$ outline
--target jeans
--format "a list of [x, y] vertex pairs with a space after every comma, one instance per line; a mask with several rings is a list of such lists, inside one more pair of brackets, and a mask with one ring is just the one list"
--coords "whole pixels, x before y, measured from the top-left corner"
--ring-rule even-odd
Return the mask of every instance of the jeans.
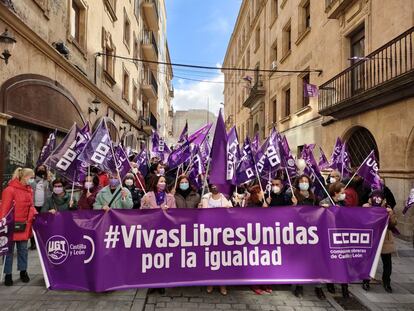
[[391, 281], [390, 277], [392, 272], [392, 254], [381, 254], [381, 258], [383, 263], [383, 269], [382, 280], [384, 285], [390, 285]]
[[5, 264], [4, 273], [7, 274], [12, 274], [13, 257], [14, 249], [14, 245], [18, 246], [17, 247], [17, 269], [20, 271], [25, 271], [27, 270], [28, 262], [28, 251], [27, 247], [28, 241], [17, 241], [12, 243], [11, 248], [10, 254], [7, 255], [5, 260]]

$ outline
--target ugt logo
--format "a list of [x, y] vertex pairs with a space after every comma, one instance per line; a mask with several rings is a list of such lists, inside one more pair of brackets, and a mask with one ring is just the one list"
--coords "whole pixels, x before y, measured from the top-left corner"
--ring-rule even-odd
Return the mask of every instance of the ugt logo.
[[61, 264], [66, 261], [69, 255], [69, 244], [65, 237], [58, 235], [56, 235], [49, 238], [46, 244], [47, 257], [51, 263], [57, 265]]
[[371, 229], [367, 229], [335, 228], [328, 228], [329, 236], [329, 240], [330, 248], [372, 248], [372, 244], [373, 230]]

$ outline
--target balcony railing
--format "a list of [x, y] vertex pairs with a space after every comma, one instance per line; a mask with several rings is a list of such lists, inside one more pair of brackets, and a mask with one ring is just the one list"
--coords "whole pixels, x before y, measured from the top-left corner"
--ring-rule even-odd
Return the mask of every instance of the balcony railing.
[[150, 85], [153, 87], [155, 94], [158, 94], [158, 84], [156, 79], [153, 73], [149, 69], [144, 71], [144, 85]]
[[144, 31], [143, 40], [143, 44], [152, 45], [154, 48], [157, 55], [158, 55], [158, 52], [157, 41], [155, 37], [153, 32], [151, 31]]
[[[259, 75], [258, 69], [255, 73], [254, 83], [250, 90], [249, 94], [243, 105], [248, 108], [252, 108], [258, 101], [259, 99], [265, 95], [265, 90], [263, 86], [263, 83], [261, 75]], [[253, 83], [253, 80], [252, 82], [249, 83]]]
[[[411, 85], [410, 89], [414, 91], [414, 52], [414, 27], [413, 27], [375, 51], [365, 57], [353, 59], [356, 63], [320, 86], [319, 105], [319, 113], [323, 115], [331, 115], [341, 109], [348, 108], [357, 104], [355, 112], [370, 109], [373, 105], [365, 107], [366, 102], [375, 97], [380, 97], [378, 103], [386, 99], [390, 101], [391, 97], [395, 98], [395, 94], [401, 89], [405, 90], [403, 95], [407, 96], [407, 86]], [[384, 94], [388, 96], [391, 94], [393, 96], [385, 98]]]

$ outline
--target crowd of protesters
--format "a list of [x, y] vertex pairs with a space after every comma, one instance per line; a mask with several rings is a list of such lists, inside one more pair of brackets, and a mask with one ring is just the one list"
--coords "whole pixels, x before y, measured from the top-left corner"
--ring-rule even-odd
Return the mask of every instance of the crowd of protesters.
[[[280, 206], [311, 206], [327, 208], [333, 206], [344, 206], [353, 207], [357, 206], [386, 208], [390, 216], [389, 224], [381, 254], [383, 265], [383, 274], [382, 278], [384, 289], [388, 292], [392, 292], [390, 275], [392, 268], [391, 255], [395, 250], [392, 231], [396, 225], [396, 219], [393, 210], [396, 204], [394, 197], [390, 189], [382, 182], [382, 189], [370, 189], [365, 186], [361, 177], [357, 175], [351, 180], [345, 180], [337, 170], [330, 171], [326, 181], [326, 197], [318, 197], [314, 192], [311, 178], [306, 175], [298, 176], [290, 183], [281, 176], [276, 176], [272, 179], [261, 184], [256, 180], [238, 186], [230, 197], [220, 192], [218, 185], [210, 184], [206, 180], [204, 188], [197, 189], [186, 175], [178, 175], [176, 171], [169, 171], [167, 167], [156, 158], [152, 158], [148, 176], [142, 176], [133, 162], [133, 170], [121, 180], [120, 176], [105, 173], [95, 168], [90, 169], [91, 173], [85, 180], [79, 195], [74, 196], [72, 185], [59, 178], [54, 178], [43, 164], [34, 170], [26, 168], [17, 170], [2, 195], [1, 215], [5, 215], [14, 201], [16, 223], [25, 223], [25, 227], [14, 233], [14, 244], [17, 249], [17, 268], [20, 272], [20, 277], [23, 282], [31, 281], [27, 272], [28, 258], [28, 241], [31, 237], [31, 225], [36, 214], [44, 212], [54, 213], [63, 211], [82, 210], [138, 209], [201, 208], [276, 208]], [[13, 285], [12, 274], [13, 255], [7, 255], [5, 265], [5, 285], [9, 286]], [[271, 286], [253, 286], [252, 290], [259, 295], [271, 292]], [[320, 300], [326, 299], [322, 284], [315, 284], [315, 293]], [[295, 285], [293, 293], [298, 297], [303, 297], [303, 285]], [[341, 284], [342, 296], [349, 297], [348, 284]], [[335, 284], [327, 284], [327, 291], [335, 293]], [[370, 289], [369, 280], [364, 280], [362, 287], [366, 290]], [[227, 295], [226, 286], [220, 286], [220, 294]], [[36, 249], [35, 243], [32, 238], [30, 249]], [[212, 293], [213, 287], [209, 286], [207, 292]], [[155, 289], [162, 293], [164, 289]]]

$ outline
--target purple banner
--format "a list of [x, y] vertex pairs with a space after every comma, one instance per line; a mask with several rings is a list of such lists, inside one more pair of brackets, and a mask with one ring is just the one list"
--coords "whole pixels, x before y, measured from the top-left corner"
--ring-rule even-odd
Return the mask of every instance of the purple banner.
[[127, 210], [60, 212], [55, 214], [45, 213], [38, 216], [33, 226], [47, 288], [57, 290], [81, 290], [98, 292], [134, 288], [243, 284], [349, 283], [369, 278], [375, 273], [388, 222], [388, 216], [385, 208], [354, 208], [336, 207], [326, 208], [309, 207], [283, 207], [262, 209], [252, 208], [181, 209]]
[[13, 241], [14, 218], [14, 208], [11, 208], [7, 214], [1, 219], [0, 220], [0, 256], [3, 256], [9, 253], [11, 249], [11, 244]]

